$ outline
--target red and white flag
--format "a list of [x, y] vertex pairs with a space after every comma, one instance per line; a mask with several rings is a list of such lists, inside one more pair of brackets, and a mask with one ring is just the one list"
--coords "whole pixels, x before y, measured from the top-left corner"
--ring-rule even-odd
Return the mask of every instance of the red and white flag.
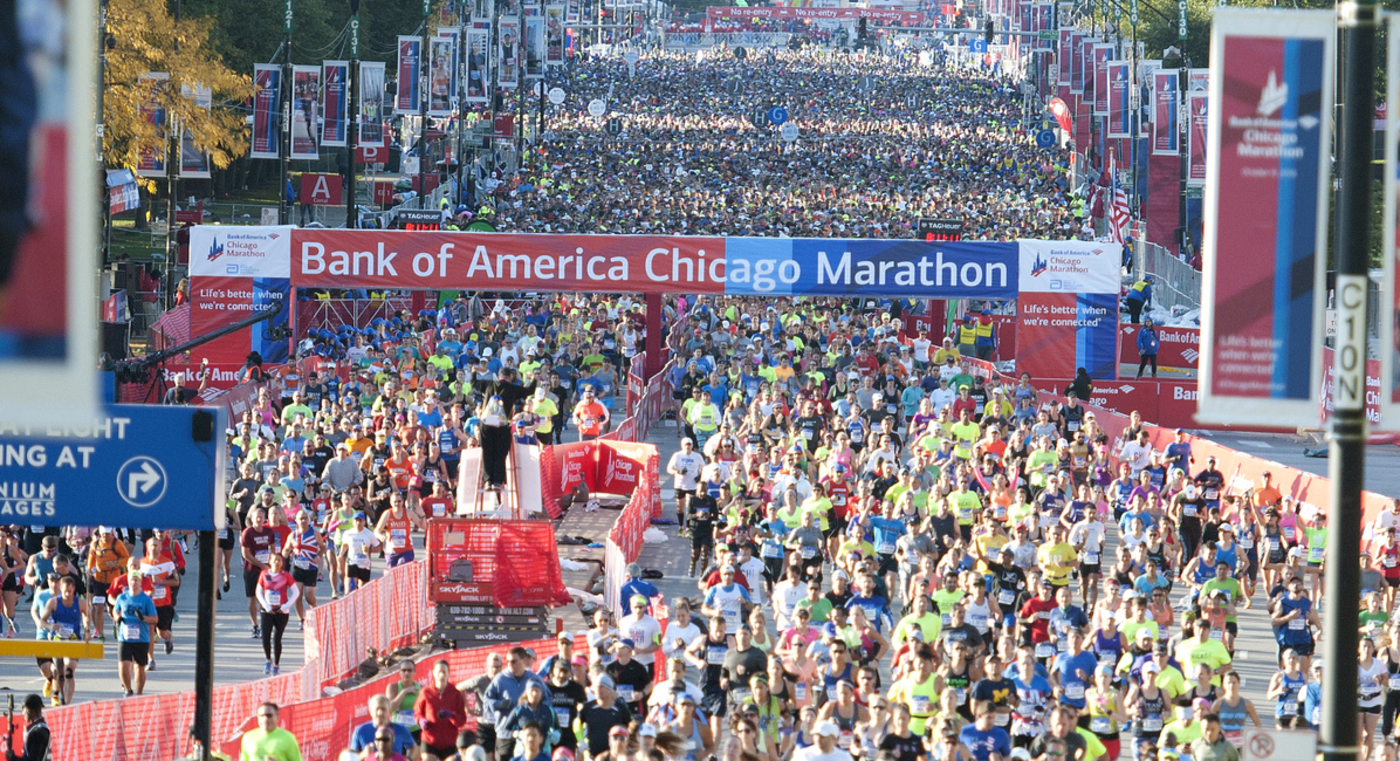
[[1110, 192], [1106, 213], [1110, 237], [1116, 243], [1122, 243], [1127, 236], [1131, 221], [1131, 214], [1126, 191], [1119, 182], [1114, 155], [1111, 151], [1107, 171], [1110, 178], [1109, 186]]

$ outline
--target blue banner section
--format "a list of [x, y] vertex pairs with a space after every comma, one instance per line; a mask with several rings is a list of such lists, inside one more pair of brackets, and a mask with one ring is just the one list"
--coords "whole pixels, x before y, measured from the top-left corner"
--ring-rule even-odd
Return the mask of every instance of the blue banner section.
[[1274, 282], [1274, 341], [1288, 361], [1275, 363], [1271, 386], [1274, 398], [1307, 399], [1311, 396], [1311, 362], [1314, 303], [1314, 264], [1317, 254], [1317, 206], [1327, 200], [1318, 198], [1318, 171], [1322, 132], [1314, 127], [1329, 115], [1321, 112], [1325, 47], [1323, 40], [1290, 39], [1283, 42], [1285, 87], [1298, 95], [1287, 99], [1280, 112], [1285, 142], [1297, 150], [1280, 152], [1277, 208], [1276, 275]]
[[272, 364], [288, 362], [288, 342], [285, 337], [279, 338], [269, 337], [269, 331], [287, 329], [290, 309], [290, 280], [286, 278], [257, 278], [252, 281], [253, 285], [253, 298], [252, 311], [257, 312], [279, 302], [285, 307], [271, 319], [252, 327], [252, 349], [261, 355], [265, 363]]
[[727, 238], [725, 247], [726, 269], [726, 293], [737, 295], [916, 297], [943, 298], [1017, 298], [1020, 248], [1017, 243], [983, 242], [934, 243], [921, 241]]
[[1100, 380], [1116, 380], [1118, 369], [1118, 294], [1078, 294], [1076, 298], [1076, 366], [1086, 368], [1092, 378]]
[[74, 525], [181, 530], [211, 530], [222, 525], [224, 514], [214, 495], [224, 495], [224, 475], [226, 413], [222, 408], [140, 405], [107, 405], [89, 426], [62, 428], [0, 426], [0, 521], [27, 525], [56, 526]]

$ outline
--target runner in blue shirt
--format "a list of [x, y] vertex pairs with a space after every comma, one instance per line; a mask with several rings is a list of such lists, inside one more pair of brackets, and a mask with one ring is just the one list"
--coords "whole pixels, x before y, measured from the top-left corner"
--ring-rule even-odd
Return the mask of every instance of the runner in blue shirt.
[[1011, 753], [1011, 744], [1010, 737], [1006, 731], [994, 725], [995, 715], [995, 707], [991, 701], [974, 701], [973, 709], [975, 717], [974, 723], [964, 726], [960, 732], [959, 739], [972, 753], [975, 761], [1007, 761]]

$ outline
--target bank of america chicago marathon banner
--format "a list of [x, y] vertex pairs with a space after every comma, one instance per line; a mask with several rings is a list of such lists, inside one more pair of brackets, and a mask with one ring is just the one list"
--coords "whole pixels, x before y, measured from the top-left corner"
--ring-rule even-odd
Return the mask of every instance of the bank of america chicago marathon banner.
[[[278, 301], [289, 307], [292, 292], [288, 266], [292, 227], [199, 227], [191, 231], [190, 265], [191, 329], [193, 335], [205, 334], [246, 317]], [[272, 320], [216, 340], [203, 352], [212, 362], [241, 363], [249, 352], [256, 350], [270, 365], [287, 361], [288, 342], [268, 340], [265, 333], [271, 327], [287, 327], [290, 317], [290, 308], [285, 308]]]
[[280, 144], [277, 117], [281, 109], [280, 99], [282, 67], [275, 64], [254, 64], [254, 83], [252, 135], [250, 158], [259, 159], [275, 159], [280, 157]]
[[1309, 425], [1317, 423], [1322, 339], [1322, 300], [1316, 295], [1322, 282], [1326, 244], [1334, 24], [1333, 15], [1326, 11], [1284, 11], [1217, 8], [1212, 36], [1212, 60], [1205, 202], [1200, 418], [1205, 422], [1270, 424], [1276, 426]]

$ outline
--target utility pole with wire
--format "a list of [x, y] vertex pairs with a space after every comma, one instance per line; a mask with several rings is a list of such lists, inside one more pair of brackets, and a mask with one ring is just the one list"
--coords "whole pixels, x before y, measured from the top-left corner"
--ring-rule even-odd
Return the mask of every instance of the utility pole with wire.
[[[165, 100], [167, 105], [165, 110], [166, 148], [165, 164], [167, 184], [167, 205], [166, 234], [164, 245], [166, 260], [160, 286], [161, 293], [159, 300], [162, 311], [167, 310], [172, 306], [173, 283], [175, 270], [178, 260], [178, 244], [175, 232], [179, 176], [181, 138], [179, 120], [175, 109], [177, 84], [173, 77], [166, 80]], [[173, 20], [177, 27], [181, 20], [182, 0], [175, 0]], [[177, 34], [174, 41], [174, 50], [178, 53], [179, 43]]]

